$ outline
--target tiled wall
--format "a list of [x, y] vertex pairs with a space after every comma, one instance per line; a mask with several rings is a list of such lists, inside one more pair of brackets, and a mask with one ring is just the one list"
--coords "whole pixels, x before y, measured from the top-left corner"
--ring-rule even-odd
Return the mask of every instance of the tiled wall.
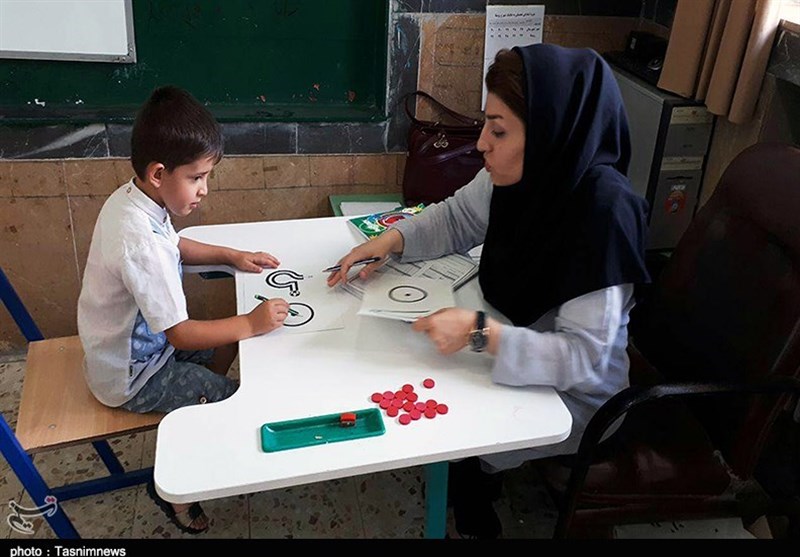
[[[76, 334], [76, 308], [82, 275], [97, 214], [109, 193], [133, 175], [127, 159], [104, 158], [37, 161], [1, 160], [0, 168], [0, 263], [46, 337]], [[258, 156], [227, 157], [213, 170], [208, 197], [198, 209], [186, 218], [175, 220], [176, 229], [192, 225], [331, 216], [328, 195], [342, 194], [399, 192], [405, 154]], [[201, 318], [229, 315], [234, 312], [232, 280], [203, 281], [196, 277], [188, 277], [186, 283], [191, 315]], [[6, 312], [0, 310], [0, 354], [18, 349], [25, 343]], [[264, 238], [264, 251], [270, 251], [269, 238]]]
[[[404, 117], [396, 104], [402, 93], [421, 87], [457, 110], [477, 115], [480, 107], [485, 2], [481, 0], [395, 0], [393, 7], [391, 70], [389, 80], [389, 123], [361, 125], [299, 126], [290, 123], [260, 124], [258, 130], [226, 127], [227, 156], [213, 172], [209, 196], [196, 213], [175, 223], [177, 228], [198, 224], [331, 216], [328, 198], [330, 194], [400, 192], [404, 159]], [[16, 132], [18, 149], [27, 149], [25, 158], [0, 148], [0, 262], [46, 336], [76, 334], [76, 304], [94, 222], [106, 195], [132, 175], [127, 159], [110, 155], [127, 149], [127, 128], [99, 125], [70, 138], [80, 146], [80, 155], [49, 150], [46, 160], [36, 159], [39, 146], [64, 144], [50, 128]], [[643, 24], [638, 18], [640, 1], [619, 1], [611, 12], [606, 1], [580, 0], [546, 1], [544, 40], [560, 45], [593, 47], [599, 51], [622, 48], [628, 31]], [[185, 284], [191, 316], [201, 318], [229, 315], [234, 311], [232, 280], [203, 281], [197, 277], [187, 277]], [[25, 343], [5, 311], [0, 311], [0, 354], [21, 349]], [[244, 154], [256, 148], [260, 154]], [[269, 252], [269, 238], [263, 248]], [[298, 147], [308, 141], [306, 150]]]

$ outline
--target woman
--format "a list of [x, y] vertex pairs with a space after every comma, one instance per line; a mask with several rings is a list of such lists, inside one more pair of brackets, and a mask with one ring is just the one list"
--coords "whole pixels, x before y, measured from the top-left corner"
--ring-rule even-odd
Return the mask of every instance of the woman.
[[[459, 534], [493, 538], [500, 534], [500, 524], [491, 506], [492, 490], [485, 473], [517, 467], [527, 460], [576, 452], [584, 428], [596, 410], [611, 396], [628, 386], [627, 326], [634, 301], [634, 285], [649, 281], [644, 260], [647, 203], [633, 192], [626, 177], [630, 156], [629, 132], [621, 97], [611, 70], [593, 50], [533, 45], [499, 52], [487, 74], [486, 121], [477, 145], [485, 160], [485, 169], [447, 200], [431, 206], [414, 218], [399, 222], [379, 237], [355, 248], [340, 261], [342, 269], [327, 279], [331, 286], [343, 280], [354, 261], [374, 256], [401, 255], [403, 260], [429, 259], [453, 252], [464, 252], [483, 242], [479, 279], [485, 300], [506, 317], [510, 325], [463, 308], [448, 308], [414, 322], [413, 329], [426, 333], [442, 354], [451, 354], [467, 346], [493, 354], [492, 380], [507, 385], [549, 385], [556, 388], [573, 416], [571, 436], [557, 445], [488, 455], [451, 465], [451, 496]], [[381, 263], [373, 263], [359, 273], [365, 278]]]

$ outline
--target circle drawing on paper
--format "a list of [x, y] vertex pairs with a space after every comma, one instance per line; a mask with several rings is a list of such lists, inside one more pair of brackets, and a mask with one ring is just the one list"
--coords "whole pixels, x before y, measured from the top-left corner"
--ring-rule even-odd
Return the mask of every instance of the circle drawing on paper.
[[315, 314], [314, 310], [307, 304], [299, 302], [294, 302], [289, 304], [289, 308], [295, 311], [298, 315], [288, 315], [284, 322], [284, 326], [289, 327], [296, 327], [304, 325], [311, 321]]
[[416, 286], [406, 285], [400, 285], [390, 289], [388, 293], [389, 298], [394, 301], [404, 303], [414, 303], [419, 302], [427, 298], [428, 294], [425, 290]]
[[279, 270], [270, 273], [266, 276], [265, 281], [267, 285], [277, 289], [285, 288], [289, 288], [289, 295], [293, 297], [300, 296], [300, 291], [298, 281], [305, 279], [303, 275], [291, 270]]

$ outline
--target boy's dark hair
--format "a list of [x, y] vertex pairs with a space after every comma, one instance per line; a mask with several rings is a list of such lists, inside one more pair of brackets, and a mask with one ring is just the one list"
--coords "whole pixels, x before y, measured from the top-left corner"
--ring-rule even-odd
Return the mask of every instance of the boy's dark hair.
[[503, 49], [497, 53], [493, 62], [487, 72], [485, 79], [487, 91], [497, 95], [509, 108], [512, 112], [525, 123], [527, 118], [527, 111], [523, 89], [524, 69], [521, 57], [514, 50]]
[[147, 166], [153, 161], [161, 163], [170, 171], [179, 166], [207, 157], [214, 157], [215, 163], [222, 159], [224, 142], [220, 127], [210, 112], [188, 92], [174, 86], [166, 86], [155, 89], [138, 113], [132, 130], [131, 147], [131, 163], [138, 178], [144, 180]]

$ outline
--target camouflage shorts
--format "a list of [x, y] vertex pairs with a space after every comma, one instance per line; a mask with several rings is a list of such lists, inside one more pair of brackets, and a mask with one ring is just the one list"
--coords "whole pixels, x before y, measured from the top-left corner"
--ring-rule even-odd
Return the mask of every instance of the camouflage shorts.
[[221, 401], [231, 396], [239, 387], [238, 381], [212, 371], [205, 366], [211, 359], [214, 350], [194, 351], [176, 351], [166, 365], [150, 378], [133, 398], [122, 405], [123, 409], [139, 413], [144, 413], [153, 411], [168, 412], [181, 407], [209, 402]]

